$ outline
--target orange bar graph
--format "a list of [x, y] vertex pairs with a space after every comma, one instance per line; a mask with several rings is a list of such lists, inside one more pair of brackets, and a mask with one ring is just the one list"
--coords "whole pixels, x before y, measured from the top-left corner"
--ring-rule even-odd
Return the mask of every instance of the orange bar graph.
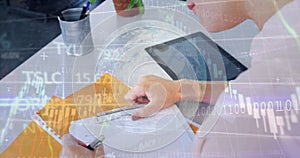
[[[76, 120], [93, 116], [95, 116], [97, 113], [128, 105], [124, 98], [125, 94], [129, 91], [129, 88], [119, 80], [108, 74], [103, 74], [101, 78], [94, 83], [72, 94], [65, 98], [60, 98], [53, 96], [50, 101], [46, 104], [44, 108], [37, 112], [37, 113], [57, 135], [62, 136], [65, 134], [69, 133], [70, 122]], [[15, 157], [58, 157], [61, 149], [61, 145], [45, 131], [34, 122], [32, 120], [27, 127], [0, 156], [0, 158]]]

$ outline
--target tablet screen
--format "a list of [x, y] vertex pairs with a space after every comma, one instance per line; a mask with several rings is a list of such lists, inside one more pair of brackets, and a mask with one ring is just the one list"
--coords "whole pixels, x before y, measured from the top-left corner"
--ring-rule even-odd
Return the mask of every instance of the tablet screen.
[[[187, 36], [178, 38], [167, 42], [152, 46], [145, 49], [148, 53], [165, 71], [173, 80], [182, 79], [187, 79], [203, 81], [226, 81], [233, 80], [237, 77], [244, 71], [248, 69], [237, 60], [218, 45], [202, 33], [198, 32]], [[204, 103], [200, 103], [185, 101], [181, 101], [176, 104], [186, 119], [194, 125], [201, 126], [202, 124], [210, 114], [214, 107], [215, 106]]]
[[233, 80], [241, 73], [247, 69], [247, 68], [222, 48], [202, 33], [198, 32], [193, 34], [183, 37], [178, 38], [164, 43], [152, 46], [145, 49], [149, 54], [168, 74], [171, 78], [175, 80], [180, 79], [188, 79], [210, 81], [226, 81]]

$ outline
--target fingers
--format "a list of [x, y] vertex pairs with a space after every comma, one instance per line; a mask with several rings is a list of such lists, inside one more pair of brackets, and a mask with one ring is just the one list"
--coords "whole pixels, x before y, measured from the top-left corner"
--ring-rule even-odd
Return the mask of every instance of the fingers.
[[149, 104], [142, 108], [134, 112], [132, 116], [132, 120], [137, 120], [142, 118], [151, 116], [153, 114], [161, 109], [160, 106], [156, 106], [150, 103], [151, 104]]
[[149, 90], [149, 94], [148, 94], [151, 99], [149, 103], [144, 107], [138, 110], [133, 114], [132, 119], [132, 120], [136, 120], [140, 118], [147, 117], [148, 117], [164, 108], [166, 102], [166, 98], [167, 94], [165, 93], [167, 93], [164, 87], [160, 84], [155, 84], [151, 86]]
[[148, 104], [150, 101], [147, 96], [143, 96], [141, 97], [137, 97], [134, 101], [135, 103], [140, 104]]
[[104, 148], [102, 144], [101, 146], [96, 149], [95, 152], [95, 156], [93, 157], [100, 158], [105, 158]]
[[62, 139], [63, 145], [63, 146], [67, 145], [65, 146], [77, 144], [78, 145], [85, 146], [87, 145], [82, 142], [78, 140], [70, 134], [65, 134], [67, 135], [64, 135]]
[[141, 104], [141, 102], [145, 102], [147, 101], [145, 97], [146, 97], [146, 94], [144, 89], [139, 87], [136, 87], [134, 88], [128, 92], [125, 96], [125, 98], [127, 101], [129, 103], [133, 105], [136, 104]]
[[132, 119], [135, 120], [140, 118], [147, 117], [160, 110], [175, 103], [178, 99], [179, 98], [177, 94], [178, 91], [179, 93], [178, 87], [180, 86], [174, 86], [178, 84], [176, 84], [169, 80], [164, 79], [156, 76], [150, 75], [146, 76], [140, 77], [135, 87], [126, 94], [125, 98], [129, 103], [133, 105], [138, 104], [146, 104], [148, 105], [143, 108], [138, 110], [133, 114]]
[[82, 157], [102, 157], [104, 154], [103, 146], [102, 146], [96, 149], [98, 150], [92, 151], [86, 148], [84, 143], [81, 142], [76, 139], [71, 135], [69, 134], [65, 134], [62, 139], [63, 141], [62, 146], [63, 144], [62, 152], [61, 150], [60, 156], [61, 158], [65, 158]]
[[61, 151], [60, 156], [62, 158], [82, 157], [83, 155], [87, 157], [91, 157], [93, 156], [93, 152], [86, 148], [78, 144], [75, 138], [70, 135], [65, 135], [63, 138], [63, 147]]
[[125, 95], [125, 99], [131, 104], [133, 105], [136, 104], [144, 104], [149, 103], [150, 99], [150, 97], [151, 96], [147, 95], [147, 91], [149, 90], [149, 86], [151, 86], [153, 80], [158, 78], [158, 77], [151, 75], [147, 75], [139, 78], [137, 83], [136, 86]]
[[63, 136], [62, 141], [63, 146], [67, 146], [77, 144], [77, 140], [71, 135], [69, 134], [67, 134]]

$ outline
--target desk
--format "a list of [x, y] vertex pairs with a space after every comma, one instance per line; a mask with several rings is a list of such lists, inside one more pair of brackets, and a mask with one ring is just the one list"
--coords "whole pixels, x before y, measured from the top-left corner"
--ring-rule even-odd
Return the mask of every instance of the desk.
[[[65, 97], [89, 84], [97, 78], [95, 74], [95, 65], [98, 61], [99, 54], [94, 53], [78, 58], [67, 56], [64, 52], [62, 37], [59, 36], [51, 42], [3, 79], [0, 81], [0, 93], [1, 99], [0, 104], [0, 113], [2, 118], [0, 121], [0, 141], [1, 145], [0, 149], [0, 153], [4, 151], [19, 134], [21, 133], [31, 120], [31, 115], [43, 107], [52, 96]], [[105, 38], [111, 33], [121, 27], [124, 23], [122, 24], [119, 17], [114, 16], [115, 12], [111, 1], [106, 1], [97, 8], [91, 13], [91, 26], [92, 30], [99, 34], [93, 35], [93, 39], [97, 48], [98, 52], [105, 46]], [[180, 136], [178, 140], [172, 143], [173, 148], [165, 147], [164, 149], [146, 153], [140, 153], [136, 156], [149, 157], [153, 157], [156, 153], [173, 154], [175, 149], [179, 153], [185, 153], [190, 151], [192, 143], [193, 137], [191, 130], [187, 130], [184, 134]], [[148, 67], [146, 72], [169, 78], [159, 67], [152, 64]], [[114, 74], [131, 87], [134, 83], [134, 79], [130, 82], [127, 81], [128, 77], [124, 77], [124, 74]], [[106, 153], [123, 154], [130, 154], [131, 153], [121, 152], [106, 147]], [[154, 1], [145, 1], [146, 8], [151, 5], [158, 6]], [[101, 28], [101, 24], [106, 21], [112, 22], [105, 28]], [[189, 33], [199, 31], [200, 28], [190, 27]], [[173, 21], [173, 23], [180, 26], [184, 30], [184, 25], [178, 21]], [[83, 84], [73, 85], [74, 79], [78, 80]], [[37, 79], [41, 84], [33, 84]], [[141, 59], [151, 60], [147, 57]], [[135, 21], [139, 16], [133, 18]], [[74, 70], [81, 73], [74, 73]], [[84, 65], [80, 64], [82, 62], [86, 63]], [[146, 62], [137, 60], [142, 63]], [[143, 56], [144, 54], [139, 54]]]

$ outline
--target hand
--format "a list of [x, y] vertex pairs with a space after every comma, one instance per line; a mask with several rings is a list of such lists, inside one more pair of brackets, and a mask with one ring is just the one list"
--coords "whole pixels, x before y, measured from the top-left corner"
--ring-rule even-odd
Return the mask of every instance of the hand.
[[104, 158], [104, 153], [103, 146], [102, 146], [98, 148], [94, 151], [92, 151], [86, 148], [84, 143], [81, 142], [73, 137], [72, 135], [68, 134], [66, 135], [64, 135], [62, 140], [63, 142], [62, 147], [63, 145], [60, 155], [61, 158], [73, 158], [77, 157], [92, 158]]
[[139, 118], [147, 117], [156, 112], [162, 109], [170, 106], [179, 101], [180, 101], [180, 85], [179, 81], [174, 81], [168, 80], [152, 75], [148, 75], [140, 78], [135, 86], [132, 90], [128, 92], [125, 98], [129, 103], [134, 104], [147, 104], [146, 106], [141, 109], [138, 110], [133, 114], [132, 119], [135, 120]]
[[203, 81], [185, 80], [185, 79], [174, 81], [168, 80], [152, 75], [140, 77], [134, 88], [128, 92], [125, 98], [130, 104], [147, 104], [146, 106], [138, 110], [132, 115], [132, 119], [135, 120], [140, 118], [147, 117], [158, 111], [162, 109], [170, 106], [181, 100], [190, 101], [201, 102], [205, 102], [211, 104], [215, 104], [219, 96], [227, 85], [227, 81], [216, 81], [212, 82], [208, 81]]

